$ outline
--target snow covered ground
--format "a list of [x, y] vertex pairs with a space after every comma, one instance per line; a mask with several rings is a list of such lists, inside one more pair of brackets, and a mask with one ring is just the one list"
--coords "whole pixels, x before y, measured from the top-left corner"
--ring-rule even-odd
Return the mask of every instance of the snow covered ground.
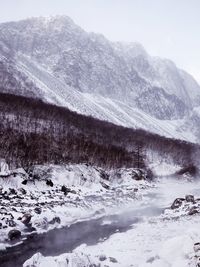
[[[132, 212], [135, 216], [139, 216], [142, 220], [133, 225], [131, 229], [125, 232], [117, 232], [94, 245], [89, 245], [83, 244], [75, 249], [72, 253], [63, 254], [57, 257], [44, 257], [40, 254], [36, 254], [24, 264], [24, 267], [29, 267], [33, 265], [38, 267], [51, 266], [98, 266], [103, 267], [107, 266], [111, 267], [115, 266], [130, 267], [193, 267], [198, 266], [199, 253], [194, 251], [194, 244], [200, 242], [199, 218], [198, 214], [190, 216], [187, 215], [174, 218], [173, 213], [177, 213], [177, 209], [171, 210], [171, 215], [167, 212], [167, 217], [164, 211], [171, 206], [174, 200], [178, 197], [185, 198], [185, 195], [192, 194], [197, 198], [200, 196], [200, 181], [193, 181], [186, 179], [180, 180], [169, 178], [162, 178], [156, 182], [155, 187], [151, 187], [146, 190], [136, 205], [132, 206]], [[160, 215], [150, 211], [156, 208], [164, 209]], [[106, 221], [103, 223], [108, 224], [113, 222]], [[137, 211], [140, 206], [140, 212]]]
[[[90, 232], [90, 220], [97, 218], [103, 218], [96, 224], [98, 232], [114, 227], [114, 231], [102, 233], [102, 237], [91, 243], [87, 242], [84, 235], [80, 235], [78, 246], [58, 256], [46, 253], [44, 257], [39, 251], [24, 263], [23, 267], [52, 267], [84, 267], [111, 267], [115, 266], [130, 267], [196, 267], [200, 256], [194, 250], [194, 244], [200, 241], [199, 219], [200, 207], [200, 181], [189, 178], [173, 178], [169, 176], [158, 178], [152, 182], [144, 180], [146, 174], [136, 169], [120, 169], [108, 171], [85, 164], [70, 164], [63, 166], [54, 165], [42, 166], [36, 166], [27, 173], [22, 170], [18, 170], [12, 175], [0, 179], [1, 183], [0, 197], [1, 199], [0, 230], [0, 250], [2, 251], [9, 247], [21, 244], [32, 232], [45, 233], [52, 229], [75, 225], [77, 221], [88, 221], [87, 231]], [[9, 231], [15, 229], [20, 230], [23, 237], [9, 242]], [[155, 168], [157, 174], [166, 174], [171, 167], [163, 163]], [[176, 198], [182, 199], [178, 203], [177, 208], [171, 208]], [[129, 226], [126, 230], [124, 226], [119, 231], [120, 225]], [[191, 209], [198, 211], [188, 215]], [[91, 226], [94, 232], [95, 222]], [[191, 194], [195, 198], [189, 197], [184, 197]], [[177, 171], [178, 167], [174, 167], [173, 171]]]
[[4, 247], [12, 245], [9, 240], [9, 232], [14, 229], [21, 231], [23, 237], [35, 231], [39, 233], [48, 231], [52, 229], [69, 225], [78, 221], [101, 216], [115, 212], [115, 211], [129, 206], [142, 196], [141, 191], [153, 185], [144, 180], [146, 174], [136, 169], [121, 169], [107, 172], [100, 168], [93, 167], [86, 164], [71, 164], [64, 166], [55, 165], [41, 166], [36, 166], [27, 173], [22, 170], [16, 170], [14, 174], [0, 179], [0, 197], [1, 201], [0, 226], [0, 242], [4, 243]]

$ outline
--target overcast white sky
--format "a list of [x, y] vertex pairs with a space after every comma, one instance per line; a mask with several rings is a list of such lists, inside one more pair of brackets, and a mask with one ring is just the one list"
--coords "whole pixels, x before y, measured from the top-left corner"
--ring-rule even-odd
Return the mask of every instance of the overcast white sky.
[[171, 59], [180, 67], [188, 71], [200, 82], [200, 0], [0, 0], [0, 22], [23, 19], [28, 17], [37, 16], [61, 15], [65, 14], [69, 16], [84, 29], [88, 31], [92, 31], [104, 34], [108, 39], [112, 40], [132, 42], [136, 41], [142, 43], [148, 52], [152, 55], [164, 57]]

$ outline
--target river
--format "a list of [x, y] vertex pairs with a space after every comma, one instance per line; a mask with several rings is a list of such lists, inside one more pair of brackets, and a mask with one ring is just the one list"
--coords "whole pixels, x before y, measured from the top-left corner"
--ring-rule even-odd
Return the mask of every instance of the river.
[[158, 216], [162, 213], [163, 209], [169, 206], [176, 197], [183, 197], [187, 194], [194, 194], [198, 197], [200, 195], [199, 182], [191, 182], [186, 180], [182, 180], [163, 178], [158, 181], [155, 187], [148, 190], [145, 193], [142, 200], [136, 202], [134, 206], [117, 214], [104, 216], [100, 218], [77, 222], [69, 226], [63, 228], [52, 230], [46, 233], [40, 234], [35, 233], [28, 236], [26, 240], [15, 246], [7, 248], [7, 250], [0, 252], [0, 267], [21, 267], [25, 261], [37, 252], [41, 252], [44, 256], [55, 256], [63, 253], [70, 252], [77, 247], [84, 243], [88, 245], [98, 244], [99, 240], [107, 239], [116, 232], [125, 232], [132, 228], [136, 224], [142, 224], [147, 217], [153, 217]]

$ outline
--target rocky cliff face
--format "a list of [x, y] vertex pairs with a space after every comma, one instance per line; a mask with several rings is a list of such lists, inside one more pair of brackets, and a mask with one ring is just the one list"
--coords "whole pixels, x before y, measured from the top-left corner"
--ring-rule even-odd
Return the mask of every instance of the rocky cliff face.
[[120, 124], [133, 127], [142, 127], [135, 115], [138, 111], [142, 117], [150, 116], [154, 120], [160, 120], [149, 127], [149, 120], [142, 124], [144, 129], [156, 128], [155, 132], [159, 133], [160, 125], [155, 126], [164, 120], [181, 119], [188, 114], [191, 109], [199, 105], [200, 101], [200, 87], [190, 75], [176, 67], [174, 63], [168, 60], [150, 57], [141, 45], [136, 43], [130, 44], [112, 43], [101, 35], [85, 32], [69, 18], [65, 16], [58, 16], [49, 18], [34, 18], [16, 22], [4, 23], [0, 25], [0, 80], [2, 91], [29, 96], [39, 97], [51, 102], [68, 107], [81, 113], [107, 120]]

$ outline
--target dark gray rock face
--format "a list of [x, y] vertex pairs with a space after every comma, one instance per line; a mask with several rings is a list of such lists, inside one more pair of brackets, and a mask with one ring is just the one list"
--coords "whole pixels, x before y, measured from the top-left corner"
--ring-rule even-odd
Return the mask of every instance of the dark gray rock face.
[[[1, 49], [0, 52], [0, 92], [14, 94], [30, 97], [38, 97], [42, 99], [43, 99], [43, 96], [40, 89], [28, 78], [26, 74], [20, 71], [17, 67], [16, 63], [16, 59], [10, 55], [5, 58], [1, 53]], [[1, 38], [1, 33], [0, 35], [0, 40]]]
[[161, 119], [165, 118], [168, 119], [174, 119], [185, 116], [189, 110], [188, 108], [183, 101], [178, 98], [177, 96], [168, 94], [161, 88], [156, 88], [154, 87], [143, 93], [136, 98], [136, 102], [138, 107], [142, 110], [156, 118]]
[[[162, 119], [167, 119], [182, 118], [192, 106], [196, 105], [196, 99], [200, 99], [200, 88], [193, 78], [186, 73], [178, 69], [172, 62], [164, 60], [151, 58], [139, 44], [132, 44], [131, 46], [112, 43], [102, 36], [91, 33], [87, 33], [79, 27], [73, 23], [71, 19], [65, 16], [59, 16], [50, 18], [34, 18], [16, 22], [4, 23], [0, 25], [0, 80], [1, 86], [0, 91], [47, 99], [40, 85], [36, 83], [33, 77], [42, 78], [46, 86], [54, 88], [55, 91], [62, 87], [62, 95], [67, 96], [66, 91], [67, 85], [74, 91], [98, 95], [120, 101], [131, 107], [136, 107], [157, 118]], [[50, 94], [49, 98], [57, 104], [61, 104], [58, 99]], [[55, 77], [62, 85], [58, 86], [52, 84]], [[51, 80], [48, 75], [53, 79]]]

